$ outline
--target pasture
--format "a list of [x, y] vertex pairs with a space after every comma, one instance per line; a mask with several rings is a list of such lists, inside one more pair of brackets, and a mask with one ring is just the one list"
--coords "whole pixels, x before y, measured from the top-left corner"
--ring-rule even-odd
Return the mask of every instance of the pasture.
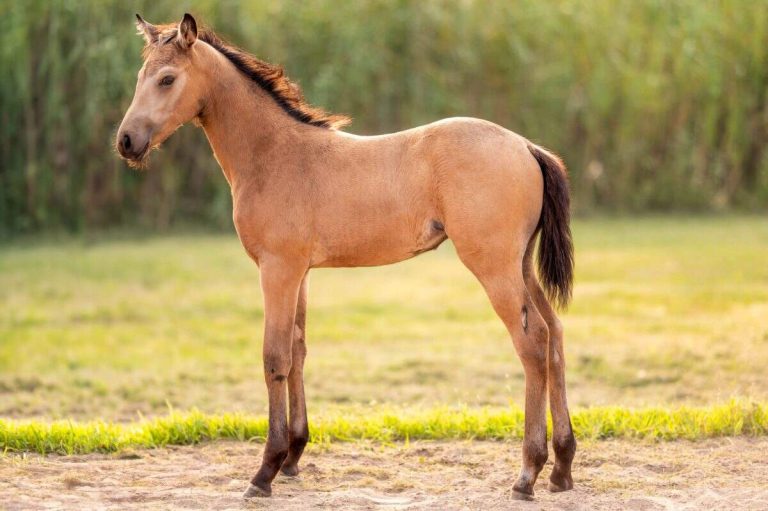
[[[10, 491], [19, 507], [43, 506], [42, 501], [24, 499], [25, 489], [35, 484], [48, 502], [88, 502], [118, 508], [144, 503], [234, 505], [251, 470], [257, 465], [266, 428], [266, 401], [261, 362], [262, 305], [257, 267], [245, 256], [235, 235], [193, 232], [147, 237], [125, 232], [86, 238], [17, 239], [0, 247], [0, 417], [0, 443], [7, 452], [88, 453], [70, 458], [7, 455], [0, 463], [1, 491]], [[568, 387], [580, 449], [575, 462], [576, 490], [563, 497], [544, 491], [547, 469], [537, 487], [538, 503], [546, 508], [572, 503], [621, 508], [639, 497], [644, 510], [668, 502], [710, 505], [733, 498], [759, 509], [768, 497], [757, 489], [764, 470], [757, 453], [765, 448], [768, 342], [768, 222], [757, 216], [687, 217], [659, 216], [636, 219], [583, 219], [575, 221], [576, 281], [573, 304], [561, 316], [565, 325]], [[522, 429], [523, 373], [508, 336], [478, 284], [446, 243], [438, 250], [390, 267], [312, 271], [310, 282], [306, 382], [312, 438], [304, 480], [276, 479], [276, 505], [335, 505], [368, 509], [381, 505], [422, 506], [482, 503], [503, 507], [517, 470]], [[118, 488], [102, 475], [120, 468], [127, 481]], [[726, 477], [725, 465], [742, 474], [719, 489], [711, 484]], [[201, 447], [173, 447], [218, 439]], [[180, 468], [185, 477], [162, 479]], [[448, 474], [437, 487], [434, 474]], [[685, 439], [658, 446], [657, 440]]]
[[[169, 406], [181, 410], [195, 408], [205, 413], [238, 412], [262, 414], [266, 405], [261, 359], [262, 306], [257, 267], [247, 258], [234, 234], [180, 234], [149, 238], [125, 235], [82, 240], [15, 241], [0, 248], [0, 416], [18, 418], [126, 421], [166, 414]], [[723, 404], [732, 397], [763, 398], [768, 394], [765, 363], [768, 358], [768, 222], [759, 217], [686, 218], [661, 216], [639, 220], [582, 219], [574, 224], [577, 267], [573, 304], [564, 314], [569, 400], [574, 409], [611, 404], [625, 407]], [[306, 382], [310, 415], [353, 409], [459, 407], [502, 409], [523, 401], [523, 374], [508, 335], [478, 283], [457, 259], [448, 242], [438, 250], [397, 265], [376, 268], [313, 270], [310, 280]]]

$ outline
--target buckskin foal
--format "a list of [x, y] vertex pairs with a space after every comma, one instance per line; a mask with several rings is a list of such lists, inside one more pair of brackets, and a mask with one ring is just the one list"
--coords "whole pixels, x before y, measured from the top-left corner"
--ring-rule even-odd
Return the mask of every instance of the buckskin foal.
[[[232, 191], [234, 224], [246, 252], [259, 265], [265, 312], [263, 360], [269, 403], [269, 431], [261, 466], [244, 497], [268, 496], [277, 471], [294, 476], [309, 436], [303, 384], [308, 269], [316, 267], [343, 267], [383, 265], [408, 259], [451, 239], [460, 258], [484, 286], [494, 308], [507, 327], [525, 370], [525, 426], [522, 470], [514, 486], [515, 497], [531, 498], [535, 481], [548, 456], [546, 422], [547, 388], [552, 412], [555, 461], [548, 488], [553, 491], [572, 489], [571, 466], [576, 447], [566, 401], [562, 328], [550, 302], [565, 306], [571, 295], [573, 262], [567, 177], [563, 163], [550, 152], [491, 122], [468, 118], [446, 119], [421, 127], [383, 136], [357, 136], [339, 131], [349, 120], [306, 104], [298, 86], [285, 77], [282, 70], [222, 41], [213, 32], [198, 28], [194, 18], [186, 13], [179, 25], [152, 26], [137, 15], [137, 25], [146, 42], [134, 97], [116, 136], [117, 151], [133, 166], [145, 166], [148, 154], [188, 120], [202, 126]], [[539, 235], [538, 272], [546, 294], [532, 269], [535, 235]]]

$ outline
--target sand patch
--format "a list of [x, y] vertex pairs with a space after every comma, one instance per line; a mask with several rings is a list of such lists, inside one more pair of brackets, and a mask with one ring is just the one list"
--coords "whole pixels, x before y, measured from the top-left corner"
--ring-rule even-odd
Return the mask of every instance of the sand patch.
[[575, 490], [554, 495], [545, 489], [552, 462], [548, 463], [537, 483], [535, 502], [511, 501], [511, 488], [520, 465], [520, 442], [415, 442], [385, 446], [363, 443], [311, 446], [302, 460], [302, 473], [294, 479], [279, 475], [275, 481], [271, 498], [244, 502], [241, 495], [260, 460], [263, 444], [227, 442], [107, 455], [62, 456], [10, 455], [0, 458], [0, 506], [4, 509], [324, 509], [394, 510], [459, 509], [590, 510], [595, 509], [648, 511], [676, 509], [768, 509], [768, 439], [729, 438], [696, 442], [651, 443], [624, 441], [581, 442], [574, 469]]

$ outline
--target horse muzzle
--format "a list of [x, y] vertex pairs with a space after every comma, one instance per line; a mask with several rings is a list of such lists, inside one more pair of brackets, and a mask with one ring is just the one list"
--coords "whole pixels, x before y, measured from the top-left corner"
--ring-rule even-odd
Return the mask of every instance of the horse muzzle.
[[117, 135], [116, 143], [119, 154], [125, 159], [136, 162], [140, 161], [145, 157], [149, 150], [151, 133], [143, 134], [136, 131], [126, 130], [120, 130]]

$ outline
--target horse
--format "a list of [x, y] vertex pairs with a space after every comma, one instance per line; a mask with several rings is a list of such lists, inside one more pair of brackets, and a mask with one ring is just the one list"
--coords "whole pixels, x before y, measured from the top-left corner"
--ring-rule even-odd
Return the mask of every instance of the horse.
[[[533, 499], [535, 482], [548, 458], [546, 409], [548, 393], [553, 424], [552, 439], [555, 460], [547, 488], [554, 492], [573, 488], [571, 469], [576, 447], [566, 398], [562, 326], [554, 310], [567, 304], [572, 294], [573, 260], [568, 179], [564, 163], [555, 154], [494, 123], [474, 118], [451, 118], [391, 134], [361, 137], [340, 130], [350, 119], [308, 104], [298, 86], [285, 75], [283, 68], [263, 61], [221, 39], [186, 13], [179, 24], [152, 25], [137, 14], [136, 28], [146, 41], [134, 96], [116, 134], [116, 151], [133, 167], [146, 167], [151, 150], [157, 148], [180, 126], [191, 121], [203, 129], [232, 192], [234, 226], [246, 252], [258, 266], [264, 302], [263, 368], [268, 395], [268, 433], [261, 465], [243, 497], [271, 496], [271, 483], [279, 471], [294, 477], [309, 436], [302, 370], [307, 352], [305, 330], [309, 269], [321, 267], [359, 267], [397, 263], [433, 249], [450, 238], [461, 261], [478, 279], [511, 336], [525, 373], [525, 421], [521, 471], [513, 487], [514, 498]], [[532, 267], [538, 237], [537, 271]]]

